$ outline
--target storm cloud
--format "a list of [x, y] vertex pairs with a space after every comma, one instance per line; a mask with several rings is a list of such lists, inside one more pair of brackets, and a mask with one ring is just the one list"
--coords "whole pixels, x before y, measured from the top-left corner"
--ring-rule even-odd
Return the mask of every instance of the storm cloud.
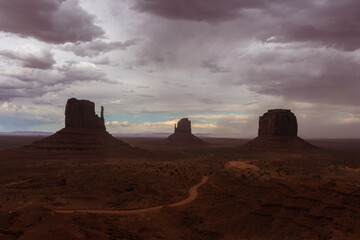
[[[106, 107], [106, 120], [110, 123], [109, 128], [116, 132], [172, 131], [173, 121], [182, 117], [190, 116], [200, 132], [226, 136], [252, 137], [256, 134], [258, 116], [272, 108], [289, 108], [297, 115], [300, 125], [299, 132], [302, 137], [356, 137], [359, 133], [351, 129], [359, 126], [360, 56], [360, 28], [359, 1], [306, 0], [300, 1], [276, 0], [122, 0], [30, 0], [0, 1], [0, 106], [22, 106], [16, 109], [28, 109], [23, 119], [32, 119], [31, 108], [46, 109], [35, 113], [41, 118], [48, 119], [49, 131], [58, 130], [59, 122], [53, 121], [63, 115], [63, 105], [69, 97], [89, 99]], [[6, 112], [9, 107], [0, 108], [0, 115]]]
[[98, 69], [94, 64], [85, 62], [76, 63], [70, 62], [51, 70], [29, 69], [16, 67], [10, 67], [7, 69], [0, 72], [0, 101], [8, 101], [15, 98], [32, 98], [42, 96], [51, 92], [57, 92], [62, 91], [69, 85], [79, 82], [88, 82], [95, 81], [113, 84], [114, 82], [108, 79], [105, 73]]
[[23, 37], [32, 37], [42, 41], [58, 44], [68, 42], [87, 41], [91, 41], [96, 38], [102, 36], [105, 32], [99, 27], [94, 24], [95, 18], [80, 7], [77, 0], [20, 0], [14, 1], [0, 0], [0, 31], [17, 34]]
[[[231, 78], [235, 84], [246, 84], [251, 90], [260, 94], [267, 94], [282, 97], [286, 99], [307, 102], [328, 103], [342, 105], [358, 105], [360, 98], [358, 91], [360, 84], [359, 55], [356, 53], [345, 52], [325, 47], [319, 48], [308, 47], [303, 45], [289, 44], [264, 44], [258, 43], [257, 51], [244, 51], [242, 56], [238, 59], [237, 63], [245, 68], [236, 72]], [[241, 74], [241, 80], [235, 78], [236, 73]]]
[[282, 0], [275, 1], [257, 0], [253, 1], [249, 0], [232, 0], [218, 1], [214, 0], [208, 1], [202, 0], [188, 1], [180, 0], [171, 1], [161, 0], [137, 0], [135, 8], [139, 11], [169, 19], [178, 20], [206, 22], [212, 24], [216, 24], [225, 21], [233, 21], [239, 19], [245, 24], [253, 25], [248, 16], [257, 12], [262, 13], [256, 21], [260, 22], [271, 22], [270, 27], [264, 29], [253, 36], [260, 40], [264, 41], [269, 38], [282, 42], [297, 41], [305, 42], [309, 41], [323, 44], [329, 47], [340, 48], [349, 51], [360, 48], [360, 27], [359, 29], [360, 17], [358, 10], [360, 7], [360, 2], [352, 0], [337, 1], [325, 0], [288, 1]]
[[240, 9], [257, 8], [264, 4], [267, 1], [261, 0], [226, 0], [222, 1], [212, 0], [176, 0], [172, 1], [160, 0], [137, 0], [137, 3], [134, 8], [143, 12], [148, 12], [152, 14], [171, 19], [179, 20], [202, 21], [212, 23], [231, 20], [240, 16]]
[[53, 55], [50, 51], [46, 50], [43, 50], [45, 49], [33, 52], [18, 51], [4, 50], [0, 50], [0, 56], [4, 57], [8, 59], [15, 60], [15, 62], [19, 62], [20, 65], [27, 68], [41, 69], [45, 70], [46, 69], [51, 69], [52, 67], [56, 62], [53, 57]]
[[[359, 54], [360, 40], [360, 15], [356, 13], [360, 6], [357, 1], [347, 0], [340, 2], [321, 0], [296, 2], [292, 1], [254, 1], [230, 0], [218, 2], [199, 1], [177, 1], [173, 4], [160, 0], [138, 0], [134, 8], [151, 16], [156, 16], [165, 20], [154, 19], [160, 26], [153, 25], [147, 30], [152, 40], [143, 48], [142, 53], [154, 59], [158, 57], [163, 59], [162, 63], [152, 62], [152, 66], [156, 66], [159, 72], [166, 64], [166, 68], [175, 70], [180, 68], [189, 69], [193, 72], [198, 72], [201, 68], [217, 75], [208, 77], [215, 79], [224, 86], [236, 85], [245, 87], [256, 94], [272, 96], [283, 99], [301, 102], [357, 106], [360, 101], [358, 90], [360, 86], [360, 59]], [[206, 77], [206, 73], [197, 77]], [[165, 54], [166, 50], [172, 54]]]

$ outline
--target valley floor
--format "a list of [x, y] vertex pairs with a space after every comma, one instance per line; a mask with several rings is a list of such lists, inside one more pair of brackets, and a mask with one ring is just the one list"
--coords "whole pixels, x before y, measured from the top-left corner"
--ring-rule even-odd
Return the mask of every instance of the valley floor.
[[[237, 147], [243, 140], [216, 139], [208, 140], [213, 144], [206, 147], [163, 147], [158, 139], [123, 139], [131, 145], [148, 149], [150, 153], [140, 156], [124, 156], [112, 153], [41, 151], [17, 148], [0, 151], [0, 239], [230, 239], [360, 239], [360, 154], [355, 143], [352, 151], [339, 151], [319, 149], [303, 151], [276, 151], [258, 152], [244, 151]], [[134, 212], [129, 210], [143, 209], [156, 208], [149, 211]], [[123, 214], [111, 214], [111, 211], [130, 211]], [[55, 210], [71, 210], [66, 213]], [[341, 143], [341, 148], [347, 144]]]

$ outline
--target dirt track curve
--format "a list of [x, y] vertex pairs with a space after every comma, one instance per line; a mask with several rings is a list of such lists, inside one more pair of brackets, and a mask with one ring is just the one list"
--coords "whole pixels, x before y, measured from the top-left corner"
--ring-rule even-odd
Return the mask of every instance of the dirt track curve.
[[55, 209], [52, 211], [59, 213], [69, 214], [76, 213], [84, 213], [105, 214], [121, 215], [134, 214], [146, 213], [149, 212], [159, 210], [166, 206], [169, 207], [176, 207], [184, 205], [189, 203], [193, 201], [197, 198], [198, 194], [198, 188], [206, 183], [207, 183], [209, 177], [207, 176], [203, 176], [202, 180], [197, 184], [193, 186], [189, 189], [189, 195], [187, 198], [177, 202], [171, 204], [155, 206], [155, 207], [146, 208], [129, 210], [118, 210], [94, 209], [90, 210], [78, 209]]

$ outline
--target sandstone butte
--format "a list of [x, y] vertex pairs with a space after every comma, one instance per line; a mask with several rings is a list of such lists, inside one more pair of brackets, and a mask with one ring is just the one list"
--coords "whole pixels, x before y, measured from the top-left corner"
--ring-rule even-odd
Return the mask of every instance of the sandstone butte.
[[296, 117], [290, 110], [286, 109], [271, 109], [259, 117], [259, 122], [258, 137], [248, 142], [243, 145], [244, 148], [255, 149], [301, 149], [314, 148], [314, 146], [297, 136], [298, 130], [298, 125]]
[[173, 145], [185, 145], [183, 146], [190, 145], [206, 145], [207, 143], [199, 138], [192, 134], [191, 127], [191, 121], [188, 120], [188, 118], [184, 118], [180, 120], [179, 120], [176, 126], [176, 124], [175, 123], [174, 133], [169, 136], [166, 141], [170, 144]]
[[114, 137], [106, 131], [104, 116], [104, 107], [101, 107], [101, 116], [99, 117], [95, 112], [95, 104], [88, 100], [79, 100], [75, 98], [70, 98], [67, 102], [65, 109], [65, 127], [54, 134], [40, 141], [37, 141], [27, 147], [38, 149], [55, 150], [73, 150], [77, 151], [90, 150], [118, 150], [122, 151], [128, 149], [132, 149], [129, 145]]

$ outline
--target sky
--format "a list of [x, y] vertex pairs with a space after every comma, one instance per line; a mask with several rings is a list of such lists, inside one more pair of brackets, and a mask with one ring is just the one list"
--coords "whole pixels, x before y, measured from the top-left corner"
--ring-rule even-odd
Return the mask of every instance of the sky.
[[104, 105], [106, 126], [110, 133], [172, 133], [175, 124], [180, 118], [187, 117], [192, 121], [192, 128], [194, 133], [207, 133], [212, 136], [249, 138], [257, 135], [258, 117], [269, 109], [278, 108], [291, 109], [297, 117], [299, 128], [299, 136], [307, 138], [360, 138], [360, 13], [360, 0], [303, 0], [299, 1], [277, 0], [102, 0], [0, 0], [0, 132], [19, 131], [56, 131], [64, 127], [64, 108], [68, 98], [88, 99], [96, 103], [96, 112]]

